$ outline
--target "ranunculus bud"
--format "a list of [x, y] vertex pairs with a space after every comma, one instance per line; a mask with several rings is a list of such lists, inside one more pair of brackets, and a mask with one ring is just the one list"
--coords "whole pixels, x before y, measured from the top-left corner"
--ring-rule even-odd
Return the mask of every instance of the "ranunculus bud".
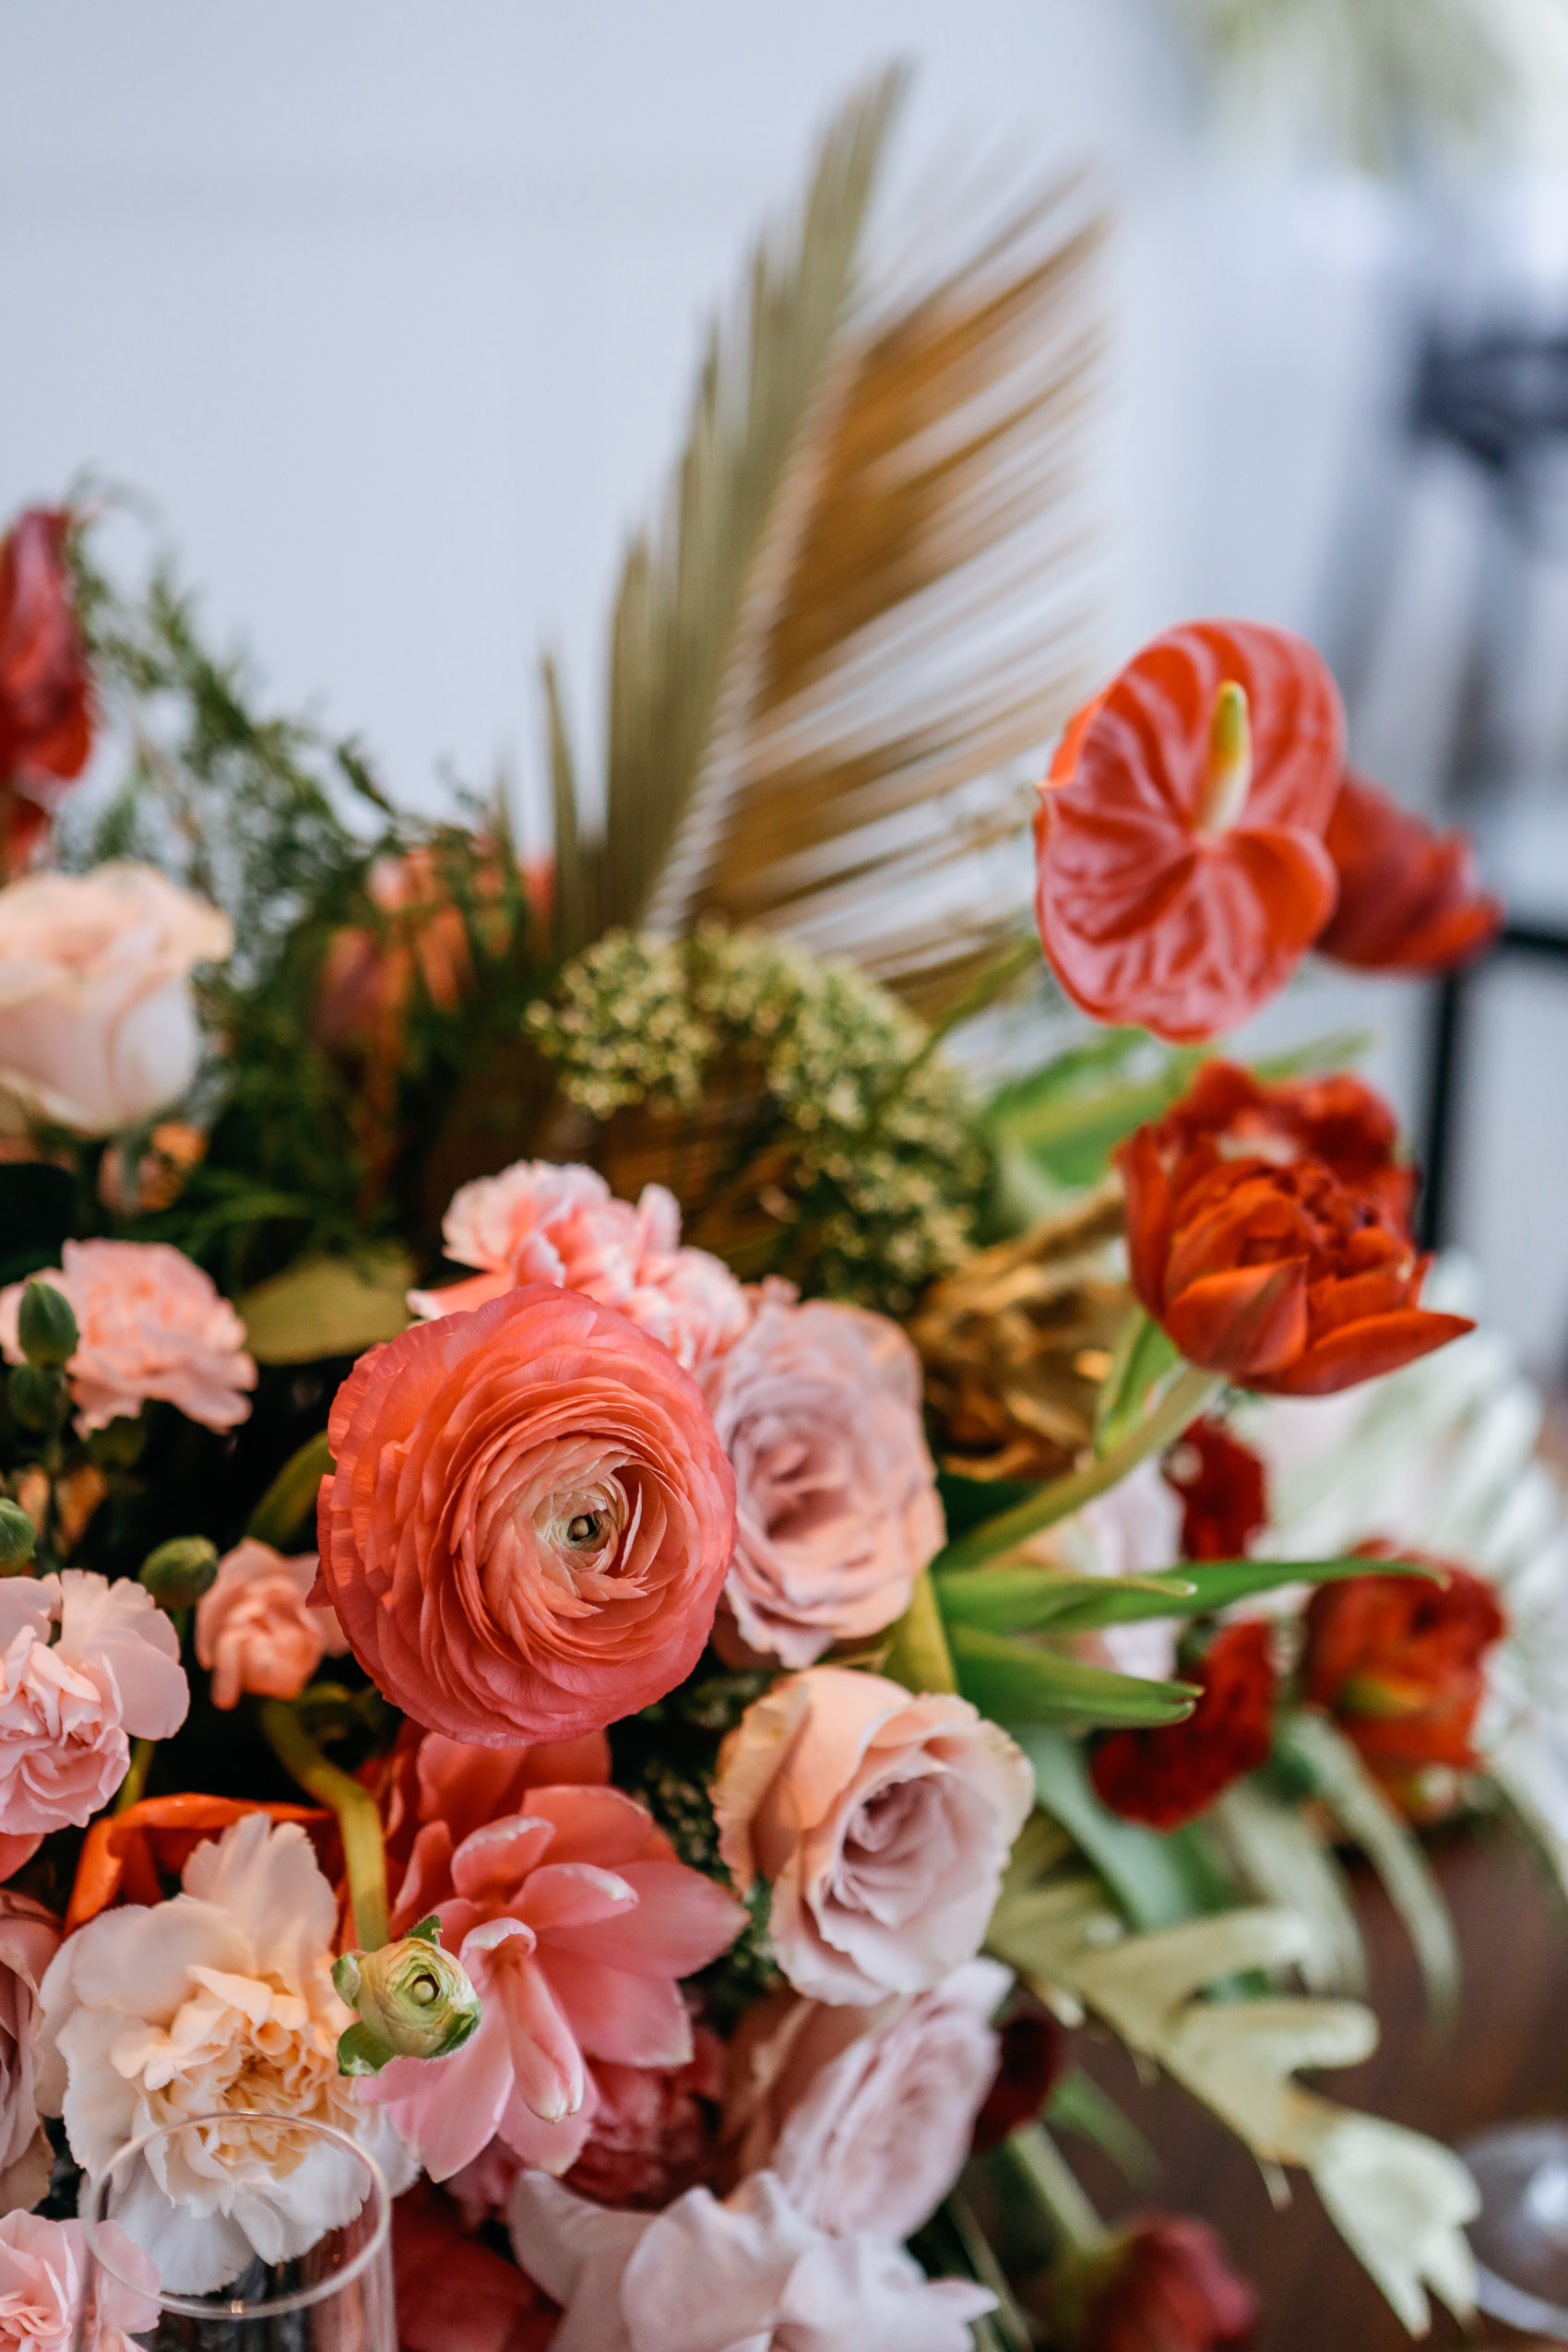
[[333, 1965], [333, 1980], [340, 1997], [357, 2011], [357, 2022], [344, 2032], [338, 2044], [339, 2071], [346, 2074], [375, 2074], [396, 2056], [434, 2060], [457, 2050], [472, 2036], [481, 2019], [481, 2001], [458, 1959], [440, 1948], [440, 1918], [434, 1914], [418, 1923], [407, 1936], [374, 1951], [345, 1954]]
[[25, 1285], [18, 1307], [18, 1336], [21, 1350], [30, 1364], [48, 1369], [65, 1368], [77, 1349], [79, 1336], [77, 1319], [69, 1300], [53, 1284], [34, 1278]]
[[31, 1519], [19, 1504], [7, 1498], [0, 1498], [0, 1574], [10, 1574], [25, 1569], [35, 1556], [36, 1534]]
[[138, 1579], [160, 1608], [171, 1610], [193, 1606], [210, 1588], [218, 1574], [217, 1546], [205, 1537], [190, 1536], [168, 1539], [144, 1559]]

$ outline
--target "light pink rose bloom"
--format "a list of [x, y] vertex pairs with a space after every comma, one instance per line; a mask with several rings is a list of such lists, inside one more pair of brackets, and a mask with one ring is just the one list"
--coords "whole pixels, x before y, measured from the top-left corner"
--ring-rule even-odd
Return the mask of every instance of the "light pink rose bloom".
[[59, 1922], [42, 1907], [17, 1892], [0, 1889], [0, 2212], [30, 2207], [41, 2202], [48, 2187], [52, 2157], [36, 2107], [32, 2039], [39, 1988], [60, 1941]]
[[768, 1296], [744, 1335], [705, 1372], [703, 1384], [714, 1423], [737, 1476], [737, 1542], [726, 1594], [743, 1638], [753, 1650], [796, 1668], [811, 1665], [834, 1642], [877, 1633], [903, 1616], [915, 1579], [944, 1542], [944, 1523], [921, 1420], [922, 1372], [911, 1344], [888, 1318], [824, 1301], [797, 1305]]
[[93, 2305], [78, 2343], [72, 2337], [78, 2308], [89, 2287], [89, 2269], [84, 2224], [78, 2220], [58, 2221], [15, 2210], [0, 2220], [0, 2352], [137, 2352], [127, 2337], [150, 2329], [157, 2321], [158, 2272], [149, 2259], [114, 2222], [99, 2224], [95, 2240], [102, 2266], [91, 2266]]
[[85, 1824], [113, 1793], [128, 1767], [130, 1737], [161, 1740], [176, 1731], [188, 1711], [188, 1689], [173, 1626], [138, 1583], [70, 1569], [41, 1579], [15, 1577], [0, 1582], [0, 1877], [11, 1874], [36, 1851], [44, 1835], [62, 1826]]
[[1011, 1847], [1034, 1800], [1029, 1763], [1004, 1732], [954, 1693], [911, 1694], [891, 1681], [857, 1671], [819, 1666], [780, 1681], [754, 1704], [723, 1743], [713, 1796], [721, 1853], [743, 1895], [759, 1875], [772, 1886], [770, 1933], [778, 1965], [796, 1990], [830, 2003], [864, 2003], [930, 1988], [975, 1954], [985, 1934]]
[[[636, 2067], [684, 2067], [694, 2057], [693, 2026], [677, 1981], [717, 1958], [745, 1923], [742, 1907], [713, 1881], [679, 1862], [645, 1808], [609, 1785], [538, 1786], [529, 1781], [527, 1749], [508, 1758], [429, 1733], [418, 1751], [420, 1825], [393, 1906], [391, 1930], [396, 1938], [431, 1912], [441, 1918], [443, 1944], [457, 1955], [482, 1999], [483, 2018], [469, 2042], [437, 2064], [397, 2059], [362, 2090], [386, 2109], [434, 2180], [445, 2180], [474, 2161], [495, 2134], [529, 2163], [564, 2172], [583, 2152], [600, 2100], [590, 2061]], [[503, 1793], [497, 1784], [505, 1762], [515, 1764], [515, 1788]]]
[[867, 2234], [831, 2238], [803, 2219], [773, 2173], [755, 2174], [720, 2204], [706, 2188], [692, 2189], [659, 2215], [610, 2211], [582, 2201], [542, 2173], [524, 2173], [514, 2187], [509, 2218], [512, 2247], [519, 2263], [565, 2311], [551, 2352], [970, 2352], [969, 2321], [996, 2307], [993, 2295], [970, 2281], [929, 2281], [904, 2248]]
[[734, 1342], [746, 1326], [751, 1311], [745, 1293], [722, 1263], [704, 1251], [680, 1247], [680, 1207], [663, 1185], [646, 1185], [636, 1206], [613, 1197], [602, 1175], [584, 1166], [531, 1160], [465, 1185], [455, 1194], [442, 1224], [445, 1253], [456, 1262], [481, 1269], [473, 1278], [435, 1291], [410, 1291], [410, 1308], [425, 1320], [477, 1307], [522, 1283], [539, 1281], [568, 1289], [619, 1309], [670, 1348], [687, 1371]]
[[834, 2235], [906, 2239], [924, 2223], [954, 2185], [968, 2155], [975, 2120], [994, 2079], [1001, 2047], [989, 2021], [1012, 1984], [1011, 1972], [994, 1961], [973, 1959], [929, 1992], [896, 1997], [871, 2009], [826, 2004], [790, 1993], [771, 1997], [743, 2019], [731, 2049], [724, 2131], [742, 2175], [771, 2169], [806, 2221]]
[[[65, 1294], [77, 1317], [80, 1342], [67, 1367], [79, 1434], [102, 1428], [117, 1417], [135, 1417], [148, 1400], [164, 1400], [208, 1429], [224, 1431], [247, 1419], [251, 1408], [245, 1393], [256, 1384], [256, 1366], [244, 1349], [245, 1331], [241, 1318], [203, 1271], [169, 1245], [93, 1240], [65, 1241], [60, 1269], [43, 1269], [37, 1277]], [[13, 1364], [22, 1360], [17, 1329], [23, 1283], [0, 1289], [0, 1351]]]
[[294, 1699], [313, 1677], [324, 1655], [344, 1656], [350, 1647], [329, 1604], [307, 1607], [318, 1566], [315, 1553], [286, 1558], [256, 1539], [246, 1538], [220, 1561], [217, 1579], [197, 1604], [194, 1633], [198, 1662], [212, 1674], [211, 1696], [219, 1710], [232, 1709], [243, 1694]]
[[188, 978], [195, 966], [227, 958], [233, 944], [229, 919], [147, 865], [109, 863], [82, 877], [53, 873], [28, 875], [0, 890], [0, 1084], [30, 1110], [87, 1136], [108, 1135], [137, 1126], [184, 1093], [196, 1075], [200, 1045]]

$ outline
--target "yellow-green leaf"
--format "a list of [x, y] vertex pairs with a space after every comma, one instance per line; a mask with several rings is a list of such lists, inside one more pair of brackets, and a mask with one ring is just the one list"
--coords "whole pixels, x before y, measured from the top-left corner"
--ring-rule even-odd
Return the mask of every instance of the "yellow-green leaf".
[[236, 1303], [246, 1327], [249, 1350], [258, 1362], [270, 1365], [301, 1363], [324, 1358], [357, 1355], [401, 1332], [411, 1320], [404, 1298], [415, 1273], [411, 1261], [401, 1248], [371, 1251], [359, 1259], [308, 1258], [244, 1294]]

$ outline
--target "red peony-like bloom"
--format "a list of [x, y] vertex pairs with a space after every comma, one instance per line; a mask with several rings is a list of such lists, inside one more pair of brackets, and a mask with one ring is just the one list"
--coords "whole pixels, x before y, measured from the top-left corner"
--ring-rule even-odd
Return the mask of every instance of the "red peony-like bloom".
[[1387, 1106], [1360, 1081], [1347, 1075], [1266, 1087], [1233, 1064], [1205, 1065], [1186, 1095], [1163, 1119], [1139, 1129], [1116, 1153], [1124, 1182], [1131, 1274], [1138, 1298], [1189, 1360], [1258, 1391], [1307, 1395], [1327, 1394], [1396, 1369], [1473, 1328], [1467, 1319], [1424, 1310], [1417, 1303], [1429, 1261], [1416, 1251], [1408, 1226], [1415, 1171], [1395, 1158], [1396, 1124]]
[[681, 2067], [632, 2067], [600, 2061], [592, 2068], [599, 2100], [583, 2150], [564, 2178], [574, 2192], [617, 2209], [659, 2211], [690, 2189], [711, 2178], [716, 2163], [718, 2118], [723, 2092], [724, 2046], [708, 2028], [695, 2027], [693, 2058]]
[[464, 2231], [452, 2202], [424, 2180], [395, 2201], [392, 2211], [392, 2256], [400, 2352], [545, 2352], [557, 2330], [557, 2310], [515, 2263]]
[[976, 2119], [971, 2141], [974, 2153], [981, 2153], [1001, 2144], [1016, 2131], [1039, 2118], [1063, 2069], [1066, 2036], [1057, 2019], [1031, 1995], [1019, 1994], [1012, 2013], [995, 2028], [1000, 2052], [996, 2076]]
[[[1475, 1764], [1471, 1735], [1485, 1689], [1485, 1656], [1508, 1628], [1491, 1584], [1452, 1562], [1429, 1560], [1446, 1578], [1441, 1585], [1420, 1578], [1372, 1574], [1316, 1588], [1308, 1606], [1302, 1676], [1306, 1696], [1331, 1714], [1372, 1770], [1419, 1811], [1418, 1776], [1433, 1764], [1461, 1771]], [[1426, 1557], [1381, 1541], [1360, 1547], [1370, 1558]]]
[[1183, 1501], [1182, 1544], [1183, 1556], [1191, 1562], [1242, 1558], [1252, 1538], [1267, 1522], [1266, 1471], [1262, 1458], [1218, 1420], [1205, 1416], [1192, 1423], [1161, 1465], [1165, 1480]]
[[362, 1358], [336, 1397], [328, 1426], [336, 1473], [322, 1482], [318, 1514], [321, 1585], [359, 1661], [387, 1697], [418, 1723], [482, 1747], [567, 1739], [623, 1717], [663, 1696], [692, 1670], [707, 1641], [735, 1538], [734, 1481], [698, 1389], [668, 1351], [620, 1313], [567, 1290], [533, 1283], [472, 1311], [411, 1328]]
[[1338, 904], [1316, 943], [1319, 952], [1359, 969], [1415, 974], [1442, 974], [1467, 963], [1489, 947], [1504, 920], [1502, 902], [1479, 890], [1471, 839], [1459, 828], [1440, 835], [1353, 770], [1346, 770], [1324, 839], [1338, 875]]
[[1189, 1718], [1152, 1729], [1115, 1731], [1099, 1740], [1090, 1758], [1090, 1779], [1102, 1802], [1118, 1814], [1160, 1830], [1173, 1829], [1202, 1813], [1228, 1786], [1264, 1764], [1271, 1749], [1276, 1678], [1270, 1627], [1260, 1620], [1227, 1623], [1216, 1633], [1194, 1676], [1203, 1692]]
[[1100, 2275], [1078, 2305], [1069, 2339], [1079, 2352], [1218, 2352], [1247, 2344], [1256, 2327], [1260, 2307], [1253, 2288], [1231, 2266], [1224, 2243], [1207, 2225], [1193, 2217], [1156, 2215], [1132, 2221], [1119, 2239]]
[[1286, 632], [1242, 623], [1197, 622], [1169, 631], [1147, 646], [1068, 725], [1041, 792], [1036, 819], [1037, 915], [1046, 958], [1068, 996], [1100, 1021], [1138, 1024], [1174, 1042], [1205, 1041], [1239, 1025], [1285, 983], [1333, 910], [1336, 879], [1323, 837], [1341, 776], [1343, 720], [1338, 695], [1325, 663], [1306, 642]]
[[63, 788], [81, 774], [90, 754], [93, 719], [90, 679], [64, 553], [73, 519], [65, 510], [31, 509], [22, 514], [0, 544], [0, 878], [21, 868], [36, 847]]

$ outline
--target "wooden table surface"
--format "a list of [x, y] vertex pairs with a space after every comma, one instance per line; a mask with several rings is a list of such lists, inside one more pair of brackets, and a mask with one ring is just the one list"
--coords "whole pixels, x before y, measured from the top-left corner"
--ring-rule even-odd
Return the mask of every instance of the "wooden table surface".
[[[1491, 1824], [1455, 1837], [1433, 1856], [1457, 1920], [1466, 1972], [1459, 2026], [1445, 2048], [1426, 2028], [1415, 1961], [1380, 1890], [1362, 1880], [1358, 1890], [1384, 2040], [1371, 2061], [1318, 2078], [1323, 2091], [1452, 2142], [1497, 2121], [1568, 2113], [1568, 1910], [1514, 1833]], [[1146, 2204], [1200, 2214], [1218, 2226], [1265, 2299], [1257, 2352], [1396, 2352], [1410, 2341], [1336, 2235], [1302, 2175], [1292, 2175], [1293, 2202], [1283, 2213], [1273, 2210], [1257, 2169], [1241, 2146], [1173, 2085], [1141, 2086], [1124, 2052], [1087, 2032], [1075, 2037], [1075, 2054], [1114, 2095], [1159, 2154], [1164, 2175], [1151, 2194], [1133, 2196], [1102, 2160], [1075, 2139], [1063, 2144], [1108, 2217]], [[1438, 2313], [1431, 2340], [1435, 2349], [1467, 2340], [1450, 2319]], [[1526, 2340], [1490, 2325], [1483, 2340], [1519, 2347]]]

